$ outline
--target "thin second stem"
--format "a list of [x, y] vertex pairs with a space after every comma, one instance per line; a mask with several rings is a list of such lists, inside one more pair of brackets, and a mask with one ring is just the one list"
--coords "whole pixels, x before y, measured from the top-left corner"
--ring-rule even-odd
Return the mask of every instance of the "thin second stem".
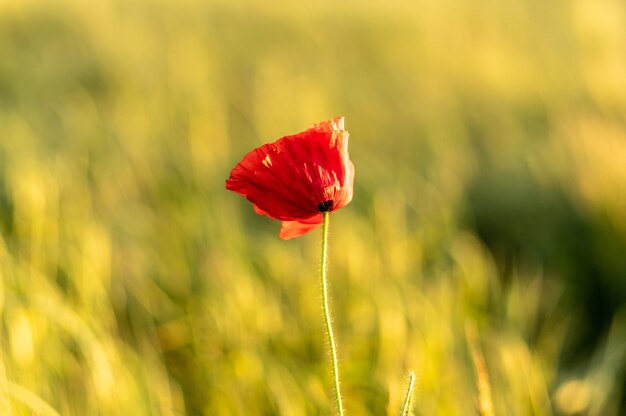
[[329, 212], [323, 212], [322, 242], [321, 267], [320, 276], [324, 316], [329, 343], [333, 376], [335, 397], [339, 416], [344, 416], [341, 394], [340, 390], [339, 375], [337, 355], [329, 307], [327, 277], [327, 247], [329, 220]]
[[412, 398], [415, 381], [415, 375], [412, 370], [409, 375], [409, 383], [405, 398], [401, 412], [401, 416], [410, 416], [411, 414], [412, 402]]

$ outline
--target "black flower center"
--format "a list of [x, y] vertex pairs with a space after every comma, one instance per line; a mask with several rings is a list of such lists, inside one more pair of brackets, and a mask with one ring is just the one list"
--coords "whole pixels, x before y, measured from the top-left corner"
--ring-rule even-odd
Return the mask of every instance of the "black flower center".
[[334, 201], [332, 200], [328, 200], [318, 204], [318, 210], [321, 212], [329, 212], [333, 209]]

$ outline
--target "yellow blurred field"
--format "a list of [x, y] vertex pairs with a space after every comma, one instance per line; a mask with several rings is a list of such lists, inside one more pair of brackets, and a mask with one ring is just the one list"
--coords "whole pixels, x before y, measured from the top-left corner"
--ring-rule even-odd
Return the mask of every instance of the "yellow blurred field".
[[226, 0], [0, 0], [0, 415], [329, 415], [334, 413], [318, 284], [319, 232], [286, 242], [277, 238], [279, 223], [256, 215], [247, 201], [223, 188], [231, 168], [252, 148], [338, 115], [345, 115], [356, 172], [354, 200], [331, 217], [329, 277], [345, 404], [349, 415], [397, 415], [412, 369], [416, 375], [414, 415], [475, 415], [479, 408], [476, 375], [466, 331], [476, 328], [476, 346], [484, 356], [496, 415], [618, 415], [626, 413], [626, 15], [626, 3], [615, 0], [497, 2], [492, 0], [318, 2]]

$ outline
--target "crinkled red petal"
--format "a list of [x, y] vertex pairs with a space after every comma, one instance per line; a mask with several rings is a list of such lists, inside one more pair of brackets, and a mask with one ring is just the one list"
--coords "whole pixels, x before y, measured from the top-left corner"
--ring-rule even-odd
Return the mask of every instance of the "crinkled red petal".
[[280, 230], [279, 237], [285, 240], [288, 240], [293, 238], [298, 237], [311, 231], [319, 227], [323, 222], [323, 214], [319, 214], [309, 219], [301, 221], [282, 221]]
[[349, 159], [348, 148], [348, 133], [343, 130], [343, 118], [341, 117], [315, 125], [306, 131], [292, 136], [286, 136], [273, 143], [264, 145], [247, 154], [240, 163], [236, 165], [226, 183], [226, 188], [244, 196], [253, 203], [258, 213], [280, 220], [301, 222], [319, 214], [319, 204], [329, 200], [333, 201], [333, 210], [343, 207], [351, 201], [354, 176], [354, 167]]

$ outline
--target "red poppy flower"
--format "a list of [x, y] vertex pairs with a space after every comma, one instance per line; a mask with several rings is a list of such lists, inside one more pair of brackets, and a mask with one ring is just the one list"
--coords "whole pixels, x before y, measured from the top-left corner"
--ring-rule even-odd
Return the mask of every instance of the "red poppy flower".
[[242, 195], [252, 202], [257, 213], [282, 221], [280, 237], [284, 239], [290, 239], [306, 233], [318, 227], [323, 221], [323, 212], [330, 212], [345, 206], [351, 201], [353, 192], [354, 167], [349, 158], [348, 149], [349, 132], [344, 131], [344, 120], [342, 116], [332, 120], [316, 124], [303, 132], [282, 138], [273, 143], [266, 144], [250, 152], [235, 166], [226, 182], [226, 188]]

